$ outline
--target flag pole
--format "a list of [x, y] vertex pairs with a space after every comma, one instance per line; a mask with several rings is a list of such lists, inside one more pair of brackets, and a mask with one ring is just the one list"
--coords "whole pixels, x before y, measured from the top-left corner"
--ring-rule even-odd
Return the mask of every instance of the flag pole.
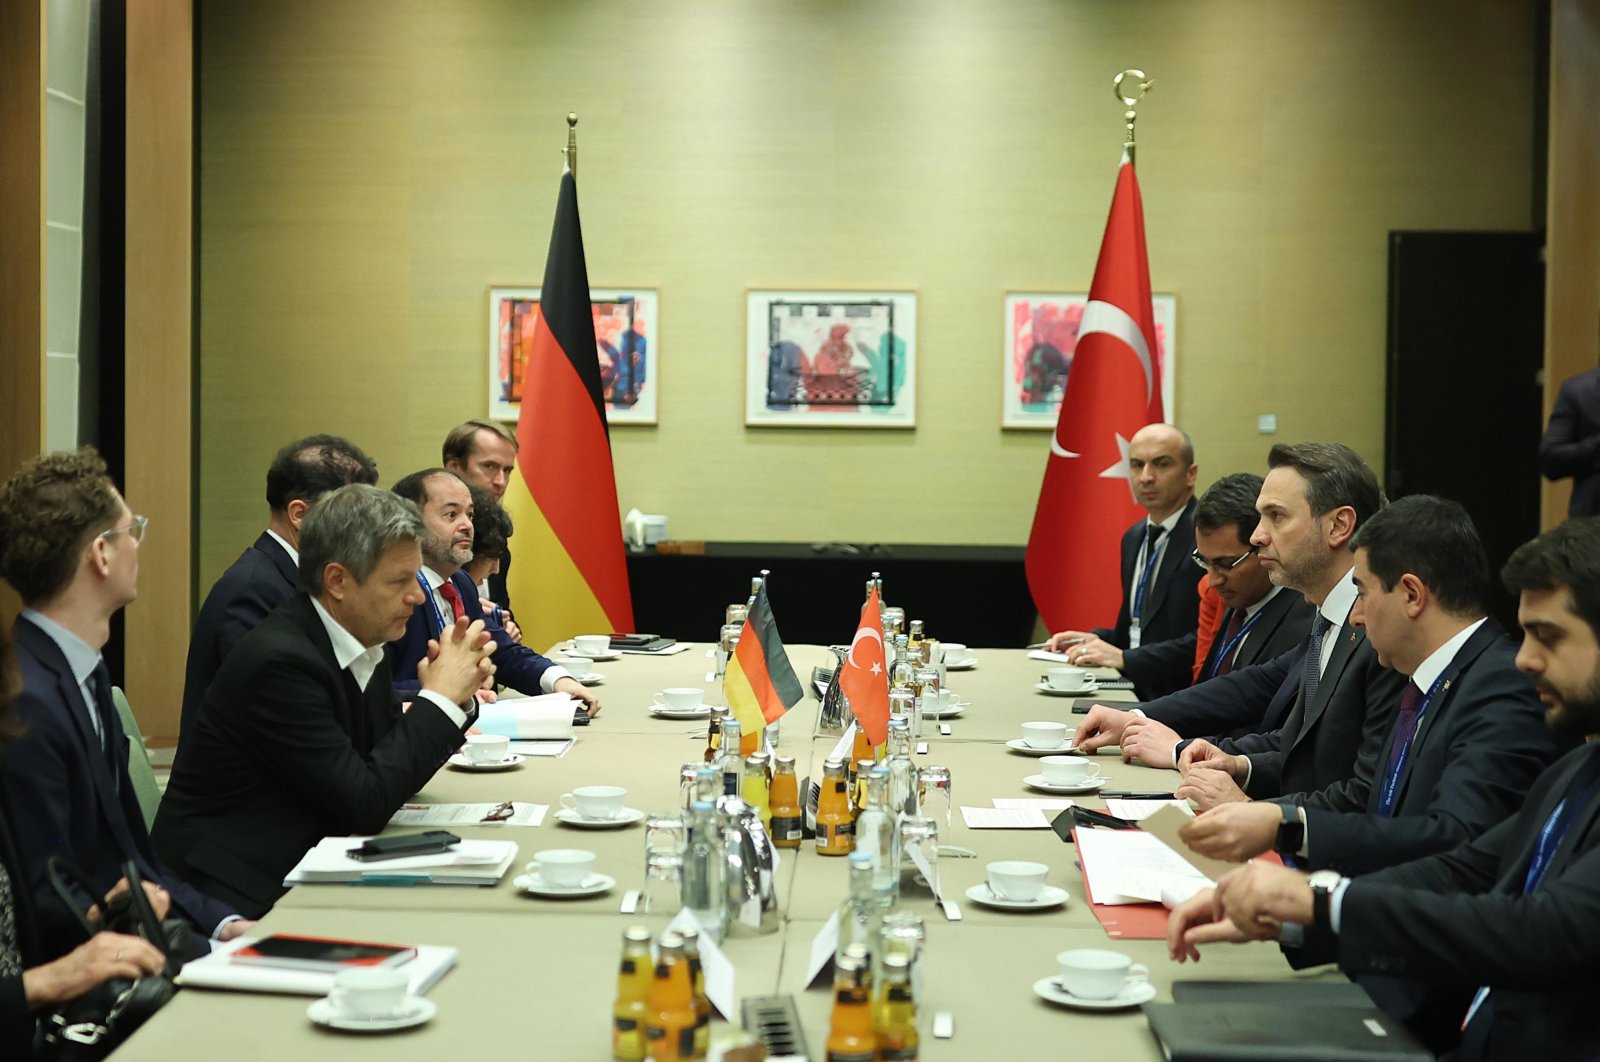
[[[1124, 148], [1130, 163], [1134, 162], [1135, 154], [1135, 136], [1136, 110], [1143, 97], [1153, 86], [1153, 78], [1148, 78], [1141, 69], [1127, 69], [1117, 74], [1113, 79], [1114, 95], [1124, 104], [1125, 136]], [[1129, 95], [1122, 90], [1124, 81], [1131, 78], [1136, 79], [1137, 95]]]
[[567, 115], [568, 133], [567, 146], [562, 150], [566, 169], [575, 179], [576, 175], [577, 157], [576, 128], [578, 117], [575, 112], [571, 112]]

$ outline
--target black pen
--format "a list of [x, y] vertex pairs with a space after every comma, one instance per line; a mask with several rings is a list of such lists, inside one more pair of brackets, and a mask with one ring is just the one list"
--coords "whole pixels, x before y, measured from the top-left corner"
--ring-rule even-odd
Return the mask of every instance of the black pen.
[[1175, 799], [1175, 794], [1171, 792], [1114, 791], [1101, 790], [1094, 795], [1104, 798], [1149, 800], [1170, 800]]

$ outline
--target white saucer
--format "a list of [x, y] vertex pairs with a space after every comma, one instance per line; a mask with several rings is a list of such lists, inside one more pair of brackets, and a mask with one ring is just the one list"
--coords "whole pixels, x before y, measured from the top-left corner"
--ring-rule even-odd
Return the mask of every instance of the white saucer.
[[607, 662], [620, 659], [621, 651], [611, 650], [601, 653], [594, 653], [580, 652], [575, 648], [566, 651], [569, 655], [580, 656], [593, 662]]
[[308, 1006], [307, 1015], [314, 1022], [323, 1026], [344, 1031], [361, 1032], [385, 1032], [407, 1028], [422, 1024], [433, 1018], [437, 1011], [437, 1005], [431, 1000], [417, 996], [408, 996], [401, 1014], [376, 1018], [361, 1018], [339, 1014], [328, 998], [317, 999]]
[[943, 663], [947, 671], [962, 671], [975, 669], [978, 663], [977, 658], [970, 655], [956, 662], [952, 662], [947, 660]]
[[702, 704], [692, 709], [678, 709], [659, 704], [652, 704], [650, 714], [657, 718], [676, 720], [693, 720], [710, 718], [711, 706]]
[[1074, 746], [1068, 745], [1063, 745], [1052, 748], [1036, 748], [1028, 746], [1020, 737], [1006, 741], [1006, 747], [1014, 751], [1025, 755], [1039, 757], [1062, 754], [1067, 754], [1075, 752]]
[[488, 763], [476, 763], [469, 760], [463, 753], [456, 753], [451, 756], [448, 761], [451, 766], [462, 770], [476, 772], [491, 772], [508, 770], [518, 767], [524, 762], [526, 757], [520, 754], [509, 754], [505, 759]]
[[1024, 777], [1024, 783], [1032, 788], [1046, 792], [1057, 794], [1069, 794], [1093, 792], [1106, 784], [1108, 779], [1104, 777], [1095, 777], [1080, 783], [1064, 784], [1053, 783], [1046, 781], [1043, 774]]
[[1047, 682], [1039, 681], [1034, 688], [1038, 691], [1052, 696], [1075, 697], [1082, 697], [1092, 695], [1099, 692], [1097, 681], [1086, 687], [1076, 690], [1060, 690], [1050, 686]]
[[965, 713], [966, 709], [971, 706], [971, 702], [963, 701], [946, 708], [942, 708], [932, 712], [924, 712], [924, 718], [938, 720], [955, 718]]
[[555, 819], [564, 825], [590, 829], [608, 829], [624, 827], [640, 821], [646, 816], [643, 811], [625, 806], [614, 819], [593, 819], [580, 816], [575, 809], [560, 808], [555, 811]]
[[1079, 1009], [1096, 1010], [1112, 1010], [1130, 1008], [1154, 999], [1157, 994], [1155, 986], [1148, 981], [1130, 981], [1122, 992], [1109, 999], [1084, 999], [1069, 993], [1060, 985], [1056, 975], [1037, 980], [1033, 986], [1034, 993], [1050, 1002]]
[[572, 676], [583, 685], [587, 687], [601, 684], [605, 678], [603, 674], [591, 671], [580, 678], [576, 676]]
[[1006, 899], [994, 894], [986, 881], [967, 888], [965, 895], [971, 901], [982, 906], [1008, 910], [1042, 910], [1057, 907], [1066, 903], [1070, 897], [1067, 890], [1046, 884], [1042, 888], [1038, 897], [1030, 901], [1023, 901]]
[[544, 883], [540, 874], [522, 874], [513, 879], [513, 886], [519, 890], [532, 895], [563, 898], [576, 898], [596, 895], [606, 892], [615, 886], [617, 880], [609, 875], [594, 873], [579, 886], [559, 886]]

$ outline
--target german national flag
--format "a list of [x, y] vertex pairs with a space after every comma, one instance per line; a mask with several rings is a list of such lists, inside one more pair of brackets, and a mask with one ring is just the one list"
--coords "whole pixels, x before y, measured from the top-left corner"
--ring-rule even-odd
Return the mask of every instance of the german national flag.
[[733, 716], [741, 724], [741, 754], [755, 752], [760, 734], [768, 723], [774, 722], [803, 697], [803, 690], [786, 655], [767, 596], [764, 580], [750, 608], [741, 636], [724, 674], [724, 695]]
[[543, 647], [576, 634], [632, 631], [633, 621], [618, 502], [600, 376], [574, 175], [568, 170], [562, 178], [540, 300], [539, 316], [525, 366], [518, 426], [519, 460], [503, 501], [515, 524], [516, 563], [507, 576], [509, 596], [519, 604], [517, 618], [530, 645]]

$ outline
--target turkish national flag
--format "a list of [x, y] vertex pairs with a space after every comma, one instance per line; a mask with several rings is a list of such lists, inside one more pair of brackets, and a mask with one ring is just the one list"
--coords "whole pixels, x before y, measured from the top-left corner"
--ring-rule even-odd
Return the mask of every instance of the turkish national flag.
[[1026, 571], [1033, 598], [1047, 630], [1085, 629], [1110, 623], [1117, 614], [1123, 592], [1120, 582], [1119, 541], [1127, 527], [1146, 512], [1134, 502], [1128, 470], [1127, 442], [1140, 427], [1164, 419], [1141, 200], [1133, 165], [1124, 155], [1087, 305], [1081, 324], [1026, 553]]
[[861, 613], [860, 622], [845, 661], [841, 664], [840, 689], [848, 702], [857, 722], [875, 747], [886, 742], [889, 715], [888, 682], [880, 603], [875, 587], [870, 593]]

